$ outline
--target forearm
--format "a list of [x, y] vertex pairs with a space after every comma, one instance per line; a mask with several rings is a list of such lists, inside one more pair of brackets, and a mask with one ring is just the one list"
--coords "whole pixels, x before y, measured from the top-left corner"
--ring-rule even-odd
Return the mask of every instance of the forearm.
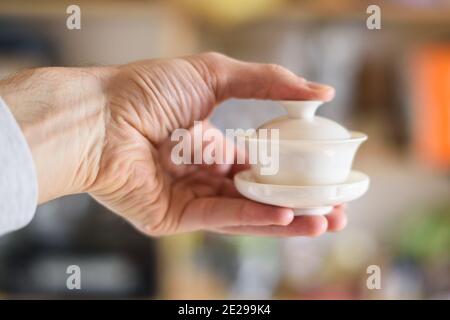
[[31, 150], [36, 169], [39, 188], [39, 203], [51, 200], [61, 196], [86, 191], [95, 179], [101, 155], [105, 133], [105, 100], [103, 92], [102, 70], [98, 68], [81, 69], [65, 68], [41, 68], [22, 72], [4, 80], [0, 81], [0, 95], [7, 104], [22, 130]]

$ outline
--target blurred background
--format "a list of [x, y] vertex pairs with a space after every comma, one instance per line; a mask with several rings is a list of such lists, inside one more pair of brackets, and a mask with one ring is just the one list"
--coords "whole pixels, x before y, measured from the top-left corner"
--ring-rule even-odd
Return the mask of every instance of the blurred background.
[[[211, 50], [218, 51], [240, 59], [281, 64], [309, 79], [331, 84], [338, 90], [335, 100], [320, 109], [321, 114], [340, 122], [349, 128], [366, 132], [370, 137], [358, 153], [354, 167], [371, 175], [371, 187], [366, 195], [348, 206], [349, 224], [345, 231], [316, 238], [281, 239], [249, 237], [229, 237], [200, 232], [157, 239], [146, 238], [86, 195], [71, 196], [40, 206], [34, 220], [24, 229], [0, 238], [0, 298], [203, 298], [366, 299], [414, 299], [427, 298], [450, 299], [450, 0], [402, 0], [380, 1], [346, 0], [130, 0], [126, 1], [0, 0], [0, 77], [31, 67], [52, 65], [75, 66], [118, 64], [138, 59], [176, 56]], [[213, 115], [213, 122], [222, 129], [255, 127], [283, 112], [274, 102], [231, 100], [222, 104]], [[66, 267], [72, 264], [80, 265], [82, 290], [66, 290]], [[367, 30], [367, 8], [371, 3], [381, 6], [382, 30]], [[68, 30], [66, 7], [75, 3], [81, 7], [81, 30]], [[367, 269], [371, 264], [381, 267], [381, 290], [369, 290], [366, 285]]]

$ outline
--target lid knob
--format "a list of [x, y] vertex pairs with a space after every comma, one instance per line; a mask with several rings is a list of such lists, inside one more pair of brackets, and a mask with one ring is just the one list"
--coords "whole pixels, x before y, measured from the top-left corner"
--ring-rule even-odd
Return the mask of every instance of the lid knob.
[[323, 102], [321, 101], [289, 101], [279, 101], [286, 110], [288, 114], [271, 120], [271, 121], [264, 123], [259, 129], [279, 129], [279, 138], [283, 140], [329, 140], [348, 139], [351, 135], [347, 129], [341, 125], [329, 119], [323, 117], [315, 116], [316, 110]]
[[289, 118], [300, 119], [306, 119], [311, 120], [314, 118], [316, 111], [319, 106], [323, 104], [323, 101], [280, 101], [283, 106], [287, 112]]

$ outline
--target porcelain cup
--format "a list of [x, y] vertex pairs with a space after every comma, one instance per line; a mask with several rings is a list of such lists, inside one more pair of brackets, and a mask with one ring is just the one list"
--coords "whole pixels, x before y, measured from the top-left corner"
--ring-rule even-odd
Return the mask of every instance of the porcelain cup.
[[[279, 140], [271, 143], [278, 143], [278, 160], [276, 154], [271, 154], [271, 161], [278, 161], [278, 170], [269, 174], [264, 174], [262, 168], [265, 166], [259, 161], [251, 165], [251, 170], [256, 180], [262, 183], [282, 185], [303, 185], [307, 186], [336, 184], [345, 182], [350, 173], [355, 155], [359, 147], [367, 138], [365, 134], [357, 132], [350, 132], [350, 137], [345, 139], [315, 140]], [[259, 143], [263, 142], [254, 137], [248, 138], [250, 143], [258, 141]]]

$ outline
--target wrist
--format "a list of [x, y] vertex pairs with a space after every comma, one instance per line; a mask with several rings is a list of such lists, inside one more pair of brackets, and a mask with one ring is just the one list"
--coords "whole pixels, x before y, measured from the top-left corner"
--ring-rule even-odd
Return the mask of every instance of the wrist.
[[8, 105], [22, 130], [30, 148], [35, 164], [39, 189], [39, 204], [62, 196], [86, 191], [93, 182], [97, 174], [104, 142], [105, 133], [106, 99], [104, 93], [104, 79], [105, 71], [100, 68], [79, 69], [67, 68], [43, 68], [24, 72], [0, 82], [0, 94]]

